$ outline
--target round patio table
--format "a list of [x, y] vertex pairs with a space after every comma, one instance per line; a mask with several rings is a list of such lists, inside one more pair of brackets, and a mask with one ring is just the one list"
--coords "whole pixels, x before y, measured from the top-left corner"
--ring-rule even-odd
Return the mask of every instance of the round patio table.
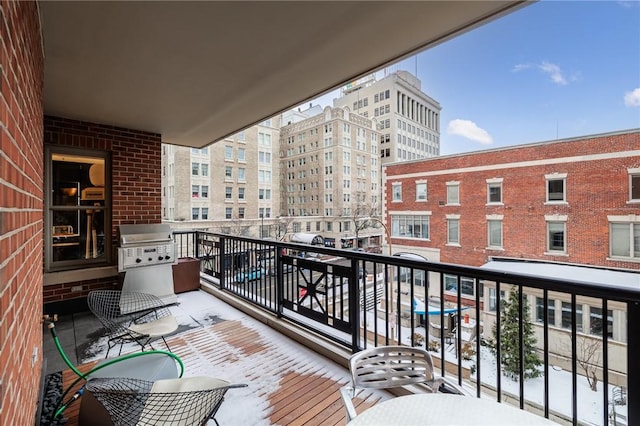
[[349, 426], [366, 425], [378, 425], [382, 426], [391, 425], [401, 425], [405, 426], [418, 425], [463, 425], [467, 426], [476, 425], [508, 426], [537, 425], [558, 425], [555, 422], [509, 405], [492, 400], [451, 394], [415, 394], [390, 399], [375, 405], [361, 413], [348, 423]]

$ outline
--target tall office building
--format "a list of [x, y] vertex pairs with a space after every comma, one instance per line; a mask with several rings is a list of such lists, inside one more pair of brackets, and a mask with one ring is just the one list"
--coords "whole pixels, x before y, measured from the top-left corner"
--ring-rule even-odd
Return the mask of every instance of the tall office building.
[[292, 219], [291, 232], [313, 233], [322, 235], [328, 247], [347, 248], [380, 244], [382, 233], [379, 228], [371, 228], [355, 231], [359, 222], [370, 216], [380, 216], [380, 186], [379, 133], [376, 129], [377, 121], [352, 112], [350, 107], [338, 108], [325, 107], [322, 112], [304, 119], [304, 112], [300, 111], [295, 115], [286, 116], [287, 124], [280, 129], [280, 215]]
[[380, 133], [379, 152], [383, 164], [434, 157], [440, 155], [440, 104], [421, 90], [421, 82], [417, 77], [406, 71], [396, 71], [378, 80], [373, 75], [348, 85], [342, 89], [342, 96], [334, 100], [334, 107], [348, 106], [352, 111], [369, 118], [376, 119]]
[[[269, 230], [277, 210], [279, 201], [278, 162], [277, 142], [279, 138], [280, 117], [274, 117], [202, 149], [163, 145], [162, 154], [162, 204], [163, 220], [173, 223], [174, 228], [182, 227], [206, 229], [217, 232], [225, 232], [237, 235], [258, 236], [257, 229]], [[263, 232], [263, 237], [268, 237], [267, 232]]]

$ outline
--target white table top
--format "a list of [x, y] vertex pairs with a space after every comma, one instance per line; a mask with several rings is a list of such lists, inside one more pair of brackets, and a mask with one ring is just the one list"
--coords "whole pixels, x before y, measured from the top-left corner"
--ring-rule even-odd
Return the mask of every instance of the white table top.
[[450, 394], [441, 394], [419, 394], [397, 397], [377, 404], [361, 413], [348, 423], [349, 426], [366, 425], [400, 425], [404, 426], [417, 425], [481, 425], [504, 426], [529, 425], [557, 425], [552, 421], [504, 403], [499, 403], [493, 400]]

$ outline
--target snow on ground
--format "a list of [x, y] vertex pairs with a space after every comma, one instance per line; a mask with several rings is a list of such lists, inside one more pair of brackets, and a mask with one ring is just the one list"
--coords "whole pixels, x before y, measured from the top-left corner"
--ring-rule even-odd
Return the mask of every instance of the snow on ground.
[[[184, 377], [201, 375], [221, 378], [230, 382], [249, 384], [244, 388], [230, 389], [225, 396], [225, 400], [216, 415], [218, 422], [225, 425], [251, 425], [260, 426], [269, 424], [269, 395], [278, 390], [281, 379], [288, 373], [295, 372], [302, 374], [320, 374], [324, 377], [346, 384], [349, 379], [347, 370], [308, 349], [203, 291], [195, 291], [178, 294], [178, 304], [169, 307], [180, 325], [180, 330], [185, 331], [199, 329], [201, 338], [208, 343], [205, 351], [189, 340], [175, 351], [181, 358], [185, 365]], [[240, 321], [239, 327], [255, 331], [256, 343], [270, 348], [261, 352], [248, 354], [241, 349], [225, 342], [206, 326], [224, 321]], [[104, 359], [107, 348], [107, 340], [103, 336], [92, 345], [88, 354], [80, 363]], [[124, 345], [122, 354], [139, 351], [140, 347], [136, 343]], [[285, 371], [273, 373], [270, 366], [283, 363], [283, 357], [288, 366]], [[153, 343], [156, 349], [166, 349], [161, 340]], [[109, 352], [111, 357], [117, 356], [119, 346]], [[211, 358], [227, 360], [222, 362], [211, 362]], [[209, 425], [216, 424], [210, 420]], [[171, 337], [166, 339], [171, 343]], [[210, 344], [216, 341], [220, 344]]]
[[[590, 388], [586, 378], [579, 374], [577, 378], [577, 385], [578, 417], [582, 425], [601, 425], [603, 417], [603, 390], [602, 383], [598, 383], [598, 390], [594, 392]], [[549, 373], [549, 394], [550, 410], [572, 417], [572, 397], [573, 393], [571, 373], [554, 366], [550, 366]], [[481, 349], [481, 371], [482, 383], [489, 386], [495, 387], [497, 383], [496, 357], [484, 345]], [[525, 384], [525, 399], [535, 404], [544, 405], [544, 377], [528, 379]], [[501, 384], [502, 390], [517, 397], [520, 391], [519, 382], [512, 380], [502, 373]], [[383, 333], [385, 329], [385, 321], [379, 318], [374, 320], [373, 312], [367, 312], [368, 329], [373, 330], [374, 321], [377, 321], [378, 333]], [[445, 359], [457, 365], [458, 358], [455, 352], [456, 345], [452, 344], [445, 347]], [[409, 327], [401, 327], [402, 344], [411, 345], [411, 335]], [[616, 406], [616, 413], [626, 418], [627, 406]], [[469, 367], [475, 363], [475, 354], [473, 361], [462, 360], [463, 366]], [[416, 333], [426, 336], [425, 327], [416, 327]], [[613, 393], [614, 386], [609, 385], [608, 395], [610, 400]], [[431, 352], [433, 357], [440, 358], [440, 352]], [[476, 380], [476, 373], [471, 375]]]

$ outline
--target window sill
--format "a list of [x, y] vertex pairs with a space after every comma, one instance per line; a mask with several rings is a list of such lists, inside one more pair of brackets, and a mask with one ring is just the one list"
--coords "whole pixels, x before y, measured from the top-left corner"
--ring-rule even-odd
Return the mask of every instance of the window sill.
[[547, 201], [543, 204], [546, 205], [552, 205], [556, 206], [561, 205], [566, 205], [570, 204], [566, 201]]
[[620, 257], [607, 257], [606, 260], [610, 261], [623, 262], [636, 263], [640, 263], [640, 258]]
[[118, 268], [115, 266], [108, 266], [89, 268], [76, 269], [57, 272], [52, 272], [44, 273], [43, 278], [43, 285], [45, 286], [70, 283], [116, 276], [118, 275]]
[[569, 256], [568, 253], [564, 252], [544, 252], [544, 255], [551, 256], [560, 256], [567, 257]]
[[500, 251], [505, 251], [504, 247], [501, 247], [489, 246], [485, 248], [487, 249], [485, 250]]
[[490, 207], [503, 207], [504, 205], [504, 203], [500, 202], [490, 202], [485, 204], [487, 205], [485, 206]]
[[461, 247], [461, 244], [457, 243], [447, 243], [446, 246], [455, 247]]
[[636, 200], [634, 199], [635, 200], [630, 200], [625, 203], [627, 204], [640, 204], [640, 200]]

